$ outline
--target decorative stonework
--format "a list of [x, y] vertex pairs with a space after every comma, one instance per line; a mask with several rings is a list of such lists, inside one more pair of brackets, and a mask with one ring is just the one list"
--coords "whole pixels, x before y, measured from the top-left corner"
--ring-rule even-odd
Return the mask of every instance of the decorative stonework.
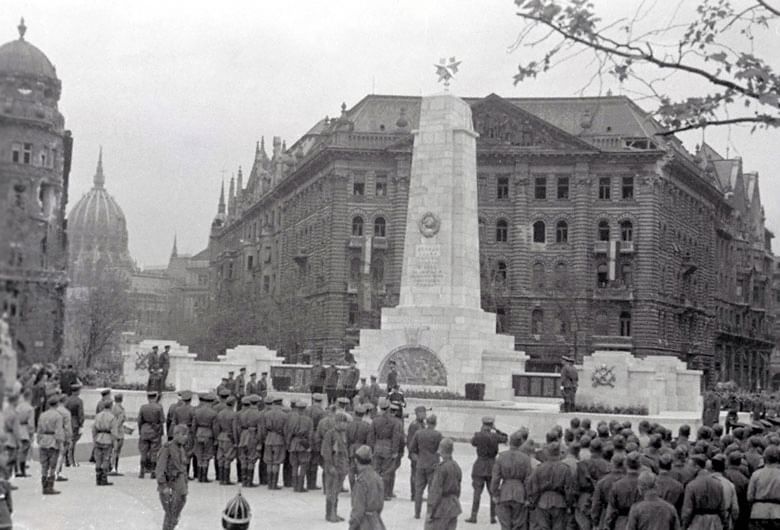
[[441, 224], [440, 220], [433, 212], [426, 212], [421, 218], [418, 224], [419, 225], [419, 229], [422, 235], [428, 238], [435, 236], [439, 231]]
[[446, 368], [433, 351], [422, 346], [416, 345], [405, 345], [391, 352], [381, 363], [379, 380], [383, 382], [387, 380], [387, 375], [389, 371], [389, 360], [395, 361], [398, 375], [399, 384], [406, 385], [447, 386], [447, 375]]
[[593, 387], [606, 386], [615, 387], [616, 377], [614, 373], [615, 366], [608, 367], [606, 364], [603, 364], [594, 371], [591, 378], [592, 385]]

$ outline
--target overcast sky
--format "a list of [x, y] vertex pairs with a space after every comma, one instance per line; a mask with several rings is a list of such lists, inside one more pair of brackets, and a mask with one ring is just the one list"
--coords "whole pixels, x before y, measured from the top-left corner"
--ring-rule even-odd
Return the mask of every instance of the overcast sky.
[[[337, 116], [342, 101], [351, 106], [368, 93], [418, 95], [438, 91], [432, 64], [447, 55], [464, 61], [452, 91], [462, 96], [484, 96], [493, 92], [508, 97], [576, 95], [591, 75], [586, 61], [576, 61], [537, 80], [513, 86], [512, 78], [526, 50], [507, 53], [520, 28], [512, 0], [447, 1], [442, 0], [247, 2], [228, 1], [67, 1], [2, 0], [0, 15], [0, 42], [16, 39], [19, 16], [26, 17], [28, 40], [45, 52], [56, 67], [63, 86], [60, 108], [75, 138], [69, 209], [92, 185], [99, 145], [103, 145], [106, 187], [123, 208], [128, 223], [131, 255], [143, 266], [166, 264], [175, 232], [180, 253], [195, 253], [206, 247], [223, 174], [228, 180], [241, 164], [248, 173], [257, 140], [264, 135], [269, 145], [273, 136], [281, 136], [290, 145], [324, 115]], [[728, 131], [707, 131], [707, 141], [724, 154], [742, 155], [746, 170], [759, 170], [763, 200], [771, 229], [780, 234], [779, 184], [775, 169], [780, 166], [777, 130], [755, 132], [735, 127]], [[646, 23], [667, 24], [670, 14], [663, 0], [648, 16]], [[777, 64], [780, 48], [771, 42], [761, 51]], [[635, 1], [595, 0], [613, 11]], [[685, 137], [690, 149], [701, 139], [701, 132]], [[622, 93], [615, 81], [600, 89]], [[594, 86], [586, 93], [597, 96], [600, 87]]]

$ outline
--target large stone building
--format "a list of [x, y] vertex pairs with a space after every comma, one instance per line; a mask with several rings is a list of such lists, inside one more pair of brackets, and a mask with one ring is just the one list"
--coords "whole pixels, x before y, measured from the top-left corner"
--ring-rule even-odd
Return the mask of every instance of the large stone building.
[[[497, 329], [515, 336], [516, 348], [530, 355], [529, 369], [555, 369], [562, 354], [573, 349], [579, 357], [596, 349], [626, 349], [637, 355], [675, 355], [704, 371], [708, 382], [733, 377], [746, 386], [765, 385], [772, 342], [767, 281], [771, 234], [764, 227], [757, 175], [742, 174], [741, 163], [726, 160], [706, 145], [692, 156], [674, 136], [666, 136], [654, 119], [626, 97], [508, 99], [492, 94], [484, 98], [470, 98], [477, 140], [480, 245], [483, 308], [497, 314]], [[397, 305], [398, 300], [411, 154], [421, 99], [413, 97], [369, 95], [335, 119], [324, 118], [288, 149], [277, 137], [271, 158], [260, 145], [245, 187], [241, 170], [221, 198], [210, 241], [212, 313], [241, 300], [247, 312], [241, 318], [258, 318], [263, 336], [251, 337], [281, 350], [290, 360], [316, 352], [337, 359], [356, 343], [360, 327], [377, 327], [380, 307]]]
[[20, 38], [0, 46], [0, 309], [9, 315], [11, 331], [21, 363], [55, 360], [62, 353], [63, 341], [64, 298], [67, 281], [67, 246], [65, 215], [72, 146], [71, 132], [64, 130], [64, 119], [58, 108], [61, 86], [54, 67], [44, 53], [25, 40], [26, 27], [23, 20], [18, 27]]

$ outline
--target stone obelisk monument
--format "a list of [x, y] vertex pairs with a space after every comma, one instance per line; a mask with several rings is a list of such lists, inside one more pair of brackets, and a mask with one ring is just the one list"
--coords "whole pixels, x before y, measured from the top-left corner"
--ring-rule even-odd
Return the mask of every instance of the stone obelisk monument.
[[463, 394], [466, 383], [485, 383], [487, 397], [505, 399], [511, 397], [511, 372], [524, 370], [526, 356], [514, 350], [513, 336], [496, 334], [496, 316], [480, 309], [480, 292], [476, 162], [476, 139], [469, 105], [451, 94], [443, 93], [422, 98], [419, 126], [414, 137], [400, 298], [398, 307], [382, 309], [380, 330], [361, 330], [359, 347], [353, 350], [362, 374], [378, 374], [381, 382], [385, 379], [391, 361], [395, 361], [401, 385], [438, 386]]

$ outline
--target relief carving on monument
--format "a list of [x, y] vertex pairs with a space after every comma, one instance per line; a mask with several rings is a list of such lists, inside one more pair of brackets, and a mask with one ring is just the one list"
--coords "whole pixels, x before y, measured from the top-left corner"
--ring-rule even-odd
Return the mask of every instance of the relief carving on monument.
[[390, 369], [388, 361], [395, 360], [399, 384], [404, 385], [416, 385], [447, 386], [446, 368], [435, 353], [429, 349], [418, 345], [407, 345], [396, 349], [386, 356], [381, 364], [379, 372], [379, 380], [385, 382]]
[[434, 213], [430, 212], [426, 212], [421, 218], [418, 224], [420, 232], [422, 233], [422, 235], [428, 238], [435, 236], [438, 232], [440, 228], [440, 220]]

